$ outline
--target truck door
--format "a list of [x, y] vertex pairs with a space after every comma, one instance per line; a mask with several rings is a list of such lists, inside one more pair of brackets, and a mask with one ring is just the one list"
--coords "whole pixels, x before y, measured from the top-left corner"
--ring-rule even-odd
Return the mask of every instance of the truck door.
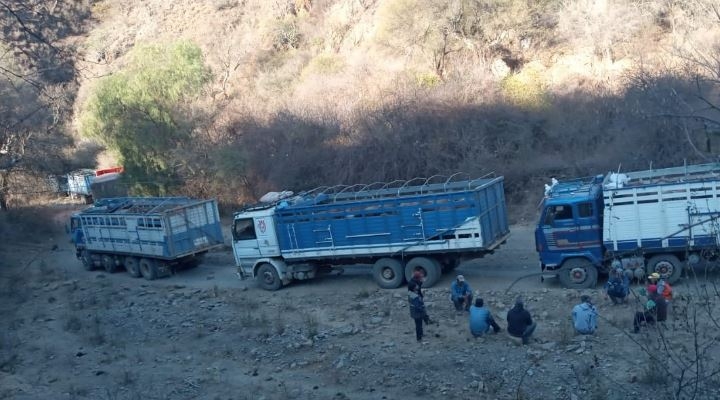
[[572, 204], [555, 204], [547, 206], [544, 211], [542, 229], [542, 234], [545, 244], [545, 251], [546, 265], [559, 265], [567, 256], [583, 254], [590, 256], [596, 260], [600, 260], [601, 252], [601, 231], [598, 219], [598, 211], [591, 201]]
[[241, 217], [234, 220], [232, 233], [233, 239], [233, 251], [237, 264], [241, 265], [240, 260], [245, 259], [254, 259], [261, 258], [261, 255], [257, 238], [254, 219], [251, 217]]
[[270, 257], [279, 256], [280, 254], [279, 246], [275, 229], [274, 221], [272, 215], [265, 215], [263, 216], [258, 216], [254, 217], [255, 230], [257, 237], [257, 241], [260, 253], [264, 257]]
[[577, 227], [573, 212], [573, 208], [571, 204], [555, 204], [547, 206], [544, 213], [543, 231], [543, 235], [547, 244], [547, 251], [561, 251], [565, 248], [574, 248], [577, 241], [576, 235]]
[[237, 261], [241, 259], [255, 259], [263, 257], [273, 257], [281, 255], [275, 229], [272, 210], [268, 210], [264, 212], [236, 216], [233, 227], [233, 247], [235, 255]]

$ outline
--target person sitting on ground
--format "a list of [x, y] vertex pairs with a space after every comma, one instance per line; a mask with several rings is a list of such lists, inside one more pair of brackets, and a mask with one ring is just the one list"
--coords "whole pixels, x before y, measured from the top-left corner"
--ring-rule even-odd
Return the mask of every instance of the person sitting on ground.
[[637, 312], [635, 314], [633, 323], [634, 333], [639, 333], [641, 325], [644, 322], [649, 325], [659, 322], [665, 321], [667, 318], [667, 302], [661, 295], [657, 293], [657, 287], [654, 285], [648, 285], [648, 300], [645, 306], [645, 311]]
[[597, 328], [597, 323], [598, 313], [596, 307], [591, 302], [590, 296], [586, 295], [581, 295], [581, 303], [575, 306], [572, 311], [572, 315], [573, 325], [577, 333], [585, 335], [593, 334]]
[[451, 299], [457, 311], [461, 311], [463, 310], [468, 311], [472, 303], [473, 296], [472, 294], [472, 290], [469, 285], [465, 281], [464, 275], [458, 275], [456, 279], [451, 286]]
[[629, 292], [629, 284], [630, 286], [629, 278], [624, 274], [622, 269], [618, 268], [612, 272], [604, 287], [606, 294], [606, 298], [610, 298], [614, 305], [615, 304], [626, 303]]
[[524, 308], [524, 304], [522, 298], [518, 297], [513, 308], [507, 313], [507, 319], [508, 327], [507, 325], [508, 334], [515, 337], [522, 338], [522, 344], [529, 344], [529, 339], [535, 330], [536, 328], [536, 324], [532, 319], [529, 312]]
[[471, 333], [474, 337], [478, 337], [490, 331], [491, 326], [493, 329], [495, 334], [502, 330], [496, 322], [495, 322], [493, 317], [489, 310], [483, 306], [484, 302], [482, 298], [477, 298], [473, 306], [471, 306], [469, 310], [470, 314], [469, 319], [469, 324]]

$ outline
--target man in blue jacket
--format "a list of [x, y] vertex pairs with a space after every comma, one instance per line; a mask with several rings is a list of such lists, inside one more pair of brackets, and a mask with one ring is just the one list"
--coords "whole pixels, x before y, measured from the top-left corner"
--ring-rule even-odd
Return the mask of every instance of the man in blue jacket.
[[606, 294], [606, 298], [610, 298], [614, 304], [626, 303], [629, 292], [629, 278], [624, 274], [622, 269], [618, 268], [612, 272], [604, 287]]
[[589, 295], [581, 295], [581, 303], [575, 306], [572, 311], [572, 318], [574, 327], [577, 333], [585, 335], [593, 334], [597, 328], [597, 322], [598, 312], [594, 305], [592, 305]]
[[475, 337], [481, 336], [489, 331], [492, 326], [494, 333], [498, 333], [501, 329], [495, 321], [489, 310], [483, 306], [484, 302], [482, 298], [478, 298], [473, 306], [470, 307], [469, 311], [470, 313], [469, 322], [471, 334]]
[[472, 303], [473, 296], [472, 294], [472, 290], [469, 285], [465, 281], [464, 275], [458, 275], [456, 279], [451, 286], [451, 299], [457, 311], [461, 311], [463, 310], [468, 311]]

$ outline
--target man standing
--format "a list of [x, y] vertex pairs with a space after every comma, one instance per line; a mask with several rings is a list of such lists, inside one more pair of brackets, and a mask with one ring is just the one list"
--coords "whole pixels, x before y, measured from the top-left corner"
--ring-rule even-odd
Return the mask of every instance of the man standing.
[[456, 279], [451, 286], [451, 299], [455, 307], [456, 311], [460, 311], [464, 310], [467, 312], [472, 304], [472, 290], [469, 285], [465, 281], [464, 275], [458, 275]]
[[410, 316], [415, 321], [416, 338], [418, 342], [422, 341], [423, 335], [423, 322], [430, 325], [431, 321], [426, 311], [422, 289], [424, 277], [422, 270], [416, 269], [413, 273], [413, 277], [408, 283], [408, 297]]
[[507, 313], [508, 331], [511, 336], [522, 338], [522, 344], [528, 344], [531, 336], [536, 328], [536, 324], [532, 319], [529, 312], [525, 310], [522, 298], [518, 297], [515, 302], [515, 306]]
[[484, 303], [483, 298], [478, 298], [473, 306], [470, 307], [469, 311], [470, 313], [469, 322], [471, 334], [475, 337], [481, 336], [485, 333], [489, 332], [491, 326], [496, 334], [497, 333], [502, 330], [495, 321], [488, 309], [483, 307]]
[[422, 286], [424, 279], [424, 275], [422, 269], [416, 268], [413, 272], [413, 276], [408, 282], [408, 291], [415, 291], [416, 287], [419, 288], [419, 296], [423, 298], [422, 290]]
[[581, 303], [575, 306], [572, 311], [572, 318], [574, 327], [577, 333], [585, 335], [593, 334], [597, 328], [597, 319], [598, 315], [597, 310], [594, 305], [592, 305], [589, 295], [581, 295]]
[[423, 321], [428, 320], [424, 302], [421, 292], [420, 286], [415, 285], [413, 290], [408, 290], [408, 297], [410, 316], [414, 320], [415, 326], [416, 340], [421, 343], [423, 336]]

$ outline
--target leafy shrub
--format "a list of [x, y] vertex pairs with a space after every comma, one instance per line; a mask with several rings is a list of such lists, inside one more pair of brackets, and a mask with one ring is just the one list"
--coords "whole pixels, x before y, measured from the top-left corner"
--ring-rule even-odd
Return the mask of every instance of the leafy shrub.
[[320, 54], [310, 61], [303, 71], [304, 76], [305, 75], [313, 73], [328, 75], [326, 74], [334, 74], [340, 72], [344, 68], [345, 64], [341, 58], [335, 55], [329, 54]]
[[135, 187], [137, 193], [160, 194], [167, 192], [169, 186], [177, 183], [174, 168], [176, 161], [173, 156], [173, 151], [189, 139], [192, 128], [190, 121], [178, 112], [186, 99], [200, 91], [210, 78], [210, 70], [204, 65], [202, 53], [196, 45], [186, 42], [178, 42], [167, 46], [157, 45], [137, 47], [130, 55], [130, 62], [120, 71], [100, 81], [83, 107], [81, 114], [80, 130], [83, 135], [98, 139], [119, 156], [128, 177], [138, 182]]
[[544, 67], [538, 63], [531, 63], [527, 65], [518, 73], [507, 76], [502, 82], [503, 93], [511, 103], [521, 108], [537, 110], [547, 108], [550, 102], [550, 98], [546, 86], [543, 73]]
[[417, 73], [415, 76], [415, 81], [418, 86], [422, 87], [426, 87], [430, 88], [439, 85], [442, 79], [435, 73]]
[[279, 22], [274, 31], [273, 47], [279, 50], [295, 49], [299, 47], [301, 38], [301, 34], [297, 26], [293, 20], [287, 19], [279, 21]]

